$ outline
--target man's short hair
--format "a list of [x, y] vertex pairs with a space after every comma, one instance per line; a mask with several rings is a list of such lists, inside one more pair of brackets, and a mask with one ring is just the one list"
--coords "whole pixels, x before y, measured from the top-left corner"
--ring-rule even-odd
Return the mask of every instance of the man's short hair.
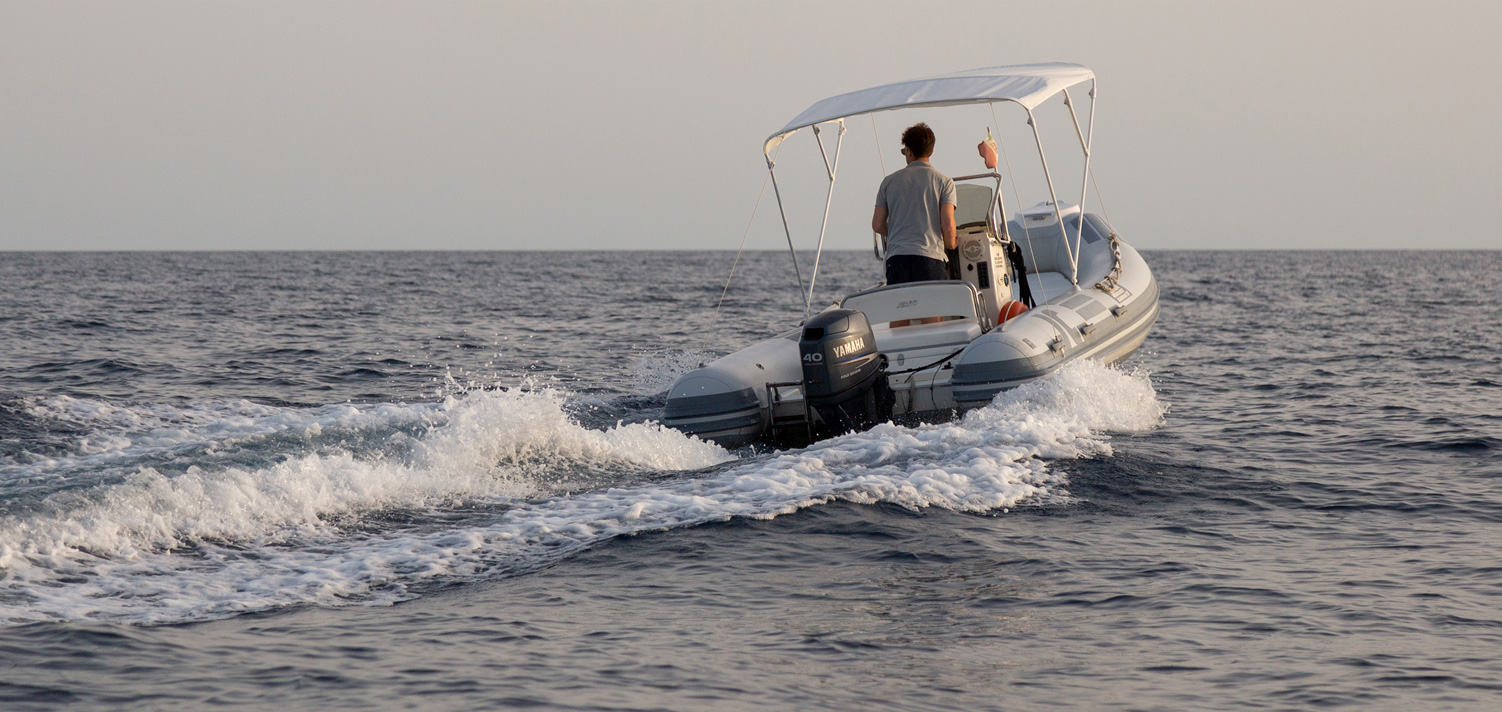
[[926, 123], [920, 122], [908, 128], [903, 132], [901, 140], [902, 144], [909, 149], [915, 158], [927, 158], [932, 155], [936, 141], [935, 134]]

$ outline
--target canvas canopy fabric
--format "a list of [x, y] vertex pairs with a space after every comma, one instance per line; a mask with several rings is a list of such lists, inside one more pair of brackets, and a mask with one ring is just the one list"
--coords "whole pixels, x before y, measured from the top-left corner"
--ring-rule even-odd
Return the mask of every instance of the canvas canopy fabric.
[[769, 138], [763, 146], [767, 155], [789, 136], [803, 128], [852, 116], [888, 110], [926, 106], [935, 107], [1003, 101], [1015, 102], [1030, 110], [1064, 89], [1094, 78], [1093, 71], [1081, 65], [1070, 63], [1042, 63], [975, 69], [940, 76], [894, 83], [830, 97], [814, 104]]

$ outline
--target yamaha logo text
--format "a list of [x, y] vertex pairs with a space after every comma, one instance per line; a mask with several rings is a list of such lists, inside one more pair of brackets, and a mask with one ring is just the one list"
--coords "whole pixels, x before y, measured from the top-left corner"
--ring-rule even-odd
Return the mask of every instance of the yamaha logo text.
[[863, 337], [859, 337], [840, 345], [834, 346], [834, 354], [835, 358], [842, 358], [863, 349], [865, 345]]

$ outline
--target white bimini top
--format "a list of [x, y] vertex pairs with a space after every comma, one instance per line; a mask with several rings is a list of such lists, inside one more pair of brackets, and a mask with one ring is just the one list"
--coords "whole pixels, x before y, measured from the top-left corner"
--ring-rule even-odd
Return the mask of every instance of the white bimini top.
[[767, 155], [789, 136], [801, 129], [851, 116], [882, 111], [923, 106], [937, 107], [1000, 101], [1010, 101], [1020, 104], [1030, 111], [1044, 101], [1068, 87], [1094, 79], [1093, 71], [1081, 65], [1070, 63], [1042, 63], [975, 69], [934, 77], [894, 83], [834, 96], [815, 103], [766, 140], [763, 152]]

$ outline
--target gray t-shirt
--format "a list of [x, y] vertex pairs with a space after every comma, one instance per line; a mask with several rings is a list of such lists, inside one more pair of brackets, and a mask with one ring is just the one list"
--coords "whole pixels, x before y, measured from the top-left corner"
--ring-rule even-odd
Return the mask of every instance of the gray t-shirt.
[[880, 185], [876, 199], [875, 207], [887, 209], [888, 218], [887, 255], [919, 255], [943, 261], [947, 258], [944, 249], [941, 216], [941, 204], [957, 205], [956, 189], [953, 180], [939, 171], [926, 161], [915, 161], [887, 176]]

